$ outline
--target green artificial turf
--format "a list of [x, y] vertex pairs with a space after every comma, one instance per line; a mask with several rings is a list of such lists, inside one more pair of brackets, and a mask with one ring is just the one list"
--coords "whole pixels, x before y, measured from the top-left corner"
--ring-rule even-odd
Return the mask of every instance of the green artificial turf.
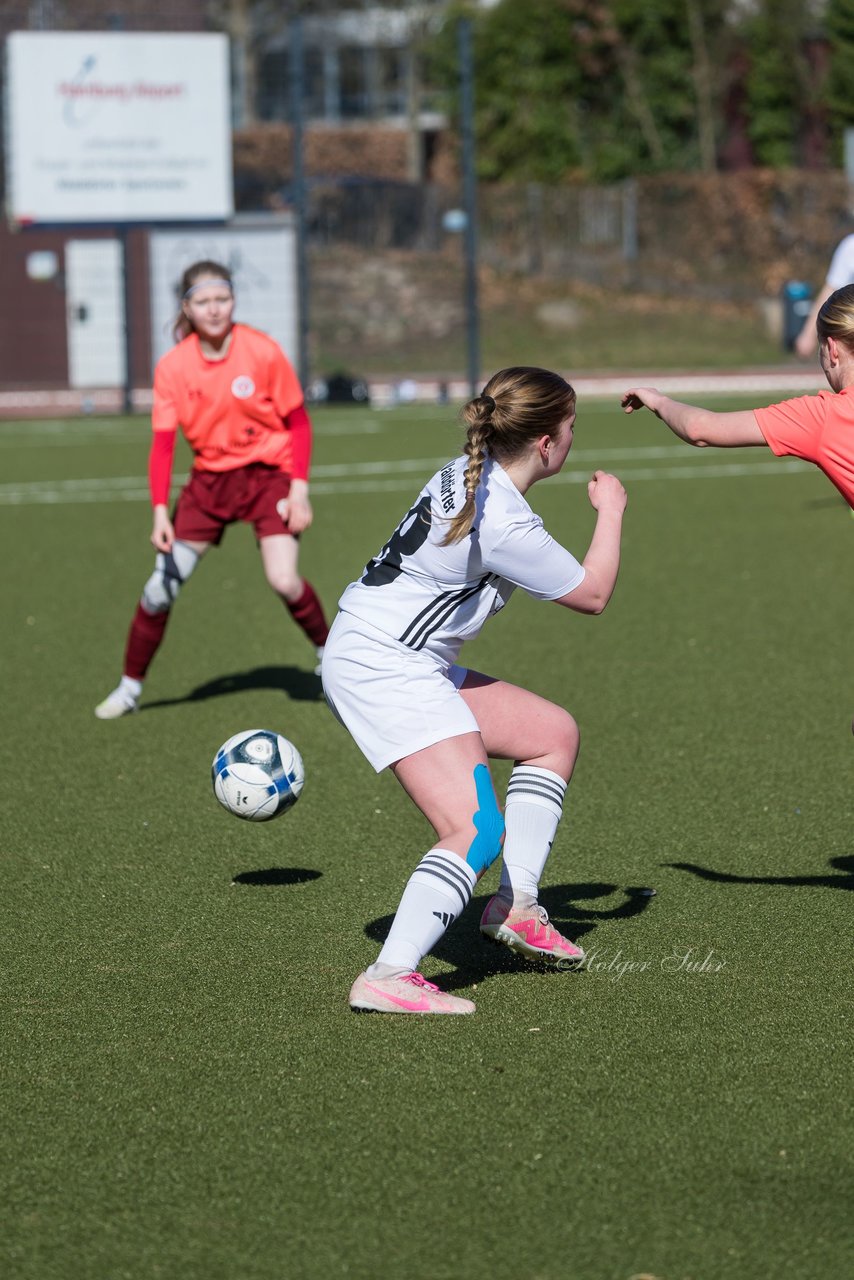
[[[463, 1019], [354, 1017], [345, 1004], [350, 981], [374, 957], [407, 876], [430, 841], [426, 824], [388, 775], [375, 776], [321, 700], [310, 648], [265, 585], [249, 529], [233, 529], [185, 590], [135, 717], [102, 724], [91, 711], [117, 680], [128, 619], [152, 561], [144, 480], [148, 426], [143, 420], [0, 424], [4, 688], [1, 932], [3, 1005], [0, 1274], [12, 1280], [463, 1280], [722, 1280], [842, 1280], [852, 1265], [850, 1055], [852, 856], [852, 517], [825, 478], [757, 451], [688, 450], [648, 414], [626, 419], [609, 402], [582, 403], [566, 474], [529, 495], [555, 535], [582, 556], [594, 522], [582, 481], [597, 464], [618, 472], [630, 493], [621, 579], [608, 611], [590, 619], [518, 595], [465, 654], [469, 664], [527, 685], [571, 708], [582, 729], [582, 752], [542, 894], [553, 919], [589, 951], [582, 973], [538, 973], [480, 939], [476, 924], [497, 869], [424, 967], [428, 976], [477, 1000], [477, 1015]], [[316, 410], [315, 526], [304, 539], [301, 564], [328, 606], [385, 540], [425, 478], [460, 443], [452, 409], [422, 406], [388, 411], [353, 408]], [[239, 823], [213, 801], [208, 770], [217, 746], [238, 729], [265, 726], [291, 736], [305, 756], [307, 787], [294, 811], [270, 824]]]

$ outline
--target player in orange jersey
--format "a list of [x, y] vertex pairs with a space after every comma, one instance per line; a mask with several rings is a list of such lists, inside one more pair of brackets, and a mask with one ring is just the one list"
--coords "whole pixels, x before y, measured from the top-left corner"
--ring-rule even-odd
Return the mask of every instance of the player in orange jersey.
[[694, 446], [768, 446], [778, 456], [793, 456], [816, 464], [854, 509], [854, 285], [846, 285], [830, 295], [820, 308], [816, 323], [821, 366], [831, 390], [790, 399], [767, 407], [735, 412], [716, 412], [674, 401], [654, 388], [640, 387], [628, 390], [622, 397], [623, 409], [629, 413], [646, 406], [678, 436]]
[[[313, 521], [308, 494], [311, 427], [299, 381], [279, 346], [269, 336], [232, 320], [235, 301], [231, 274], [222, 264], [200, 260], [185, 271], [180, 287], [181, 309], [175, 325], [176, 346], [157, 363], [154, 380], [153, 439], [149, 462], [149, 481], [153, 510], [152, 543], [157, 552], [154, 571], [145, 586], [129, 631], [122, 680], [94, 712], [101, 719], [114, 719], [136, 710], [147, 670], [161, 643], [173, 603], [203, 554], [220, 542], [226, 526], [239, 520], [253, 524], [267, 580], [321, 656], [329, 629], [318, 596], [298, 571], [298, 537]], [[168, 505], [174, 449], [179, 426], [195, 454], [191, 474], [170, 517]]]

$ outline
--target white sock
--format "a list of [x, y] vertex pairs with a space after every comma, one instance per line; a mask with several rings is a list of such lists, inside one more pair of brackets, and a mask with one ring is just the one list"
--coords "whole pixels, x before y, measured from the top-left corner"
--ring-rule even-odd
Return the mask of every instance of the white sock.
[[123, 674], [118, 690], [128, 697], [133, 701], [137, 701], [141, 693], [143, 685], [141, 681]]
[[538, 887], [562, 814], [563, 801], [568, 784], [563, 778], [549, 770], [531, 765], [521, 764], [514, 767], [509, 780], [504, 814], [506, 832], [502, 858], [501, 877], [498, 895], [516, 907], [531, 907], [537, 902]]
[[472, 868], [455, 853], [435, 847], [424, 856], [407, 883], [387, 938], [377, 960], [367, 971], [368, 976], [375, 979], [411, 972], [417, 968], [423, 958], [435, 945], [449, 926], [461, 913], [470, 901], [477, 877]]

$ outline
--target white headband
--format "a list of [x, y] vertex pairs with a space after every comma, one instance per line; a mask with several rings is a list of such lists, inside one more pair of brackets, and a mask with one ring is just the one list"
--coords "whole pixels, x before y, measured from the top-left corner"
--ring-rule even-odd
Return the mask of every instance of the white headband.
[[188, 299], [194, 291], [200, 288], [219, 286], [224, 286], [233, 294], [233, 286], [231, 282], [225, 279], [217, 278], [212, 279], [206, 279], [193, 284], [187, 290], [183, 296], [184, 300]]

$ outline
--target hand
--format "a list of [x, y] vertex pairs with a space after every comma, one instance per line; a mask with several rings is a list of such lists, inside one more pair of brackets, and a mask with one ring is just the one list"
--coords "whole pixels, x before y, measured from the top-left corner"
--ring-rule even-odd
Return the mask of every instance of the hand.
[[311, 505], [308, 498], [308, 487], [304, 481], [292, 481], [291, 490], [288, 497], [280, 500], [277, 504], [277, 512], [292, 534], [297, 535], [309, 527], [312, 522], [313, 516]]
[[592, 507], [598, 512], [605, 510], [612, 510], [618, 514], [622, 514], [627, 504], [627, 494], [622, 484], [616, 476], [603, 471], [597, 470], [588, 484], [588, 496]]
[[174, 529], [165, 506], [154, 506], [153, 525], [150, 541], [157, 551], [167, 553], [171, 551], [174, 539]]
[[621, 398], [621, 405], [625, 413], [631, 413], [645, 407], [654, 412], [662, 397], [660, 392], [654, 388], [639, 387], [628, 390]]

